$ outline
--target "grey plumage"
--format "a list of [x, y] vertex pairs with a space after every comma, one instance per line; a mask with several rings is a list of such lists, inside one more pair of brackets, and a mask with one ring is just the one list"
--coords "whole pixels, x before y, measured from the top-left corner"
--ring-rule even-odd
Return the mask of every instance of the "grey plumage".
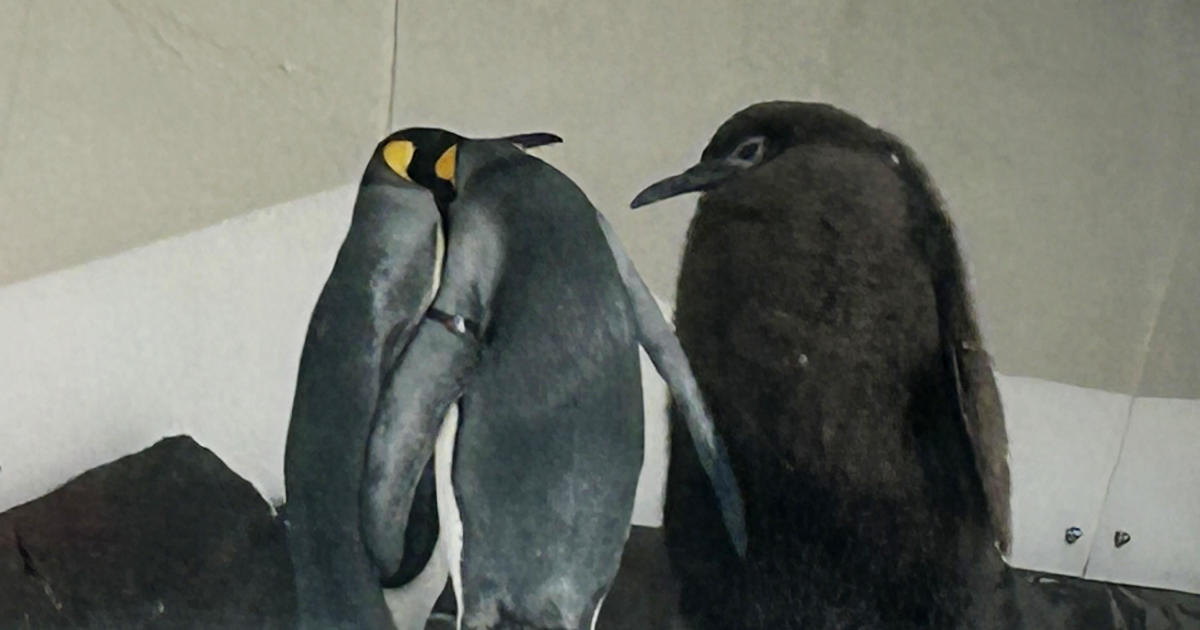
[[[431, 550], [413, 548], [412, 528], [430, 529], [430, 510], [413, 504], [432, 459], [452, 458], [452, 514], [442, 509], [448, 496], [438, 478], [440, 533], [452, 550], [461, 543], [461, 560], [451, 564], [463, 627], [587, 628], [615, 573], [629, 524], [642, 454], [642, 410], [637, 344], [643, 342], [671, 383], [695, 383], [664, 319], [625, 283], [640, 280], [581, 191], [567, 177], [512, 145], [519, 140], [468, 140], [440, 130], [407, 130], [379, 146], [407, 165], [387, 185], [414, 193], [400, 204], [372, 206], [363, 213], [410, 217], [371, 226], [372, 239], [348, 239], [312, 320], [289, 435], [289, 515], [294, 536], [302, 617], [318, 624], [382, 628], [378, 580], [420, 564], [407, 561]], [[694, 386], [681, 393], [700, 439], [701, 457], [710, 463], [731, 513], [726, 519], [736, 542], [742, 525], [741, 503], [719, 440], [707, 439], [712, 424]], [[444, 265], [439, 274], [428, 274], [429, 230], [439, 222], [446, 227]], [[371, 273], [390, 257], [402, 280]], [[336, 346], [328, 341], [330, 328], [340, 331]], [[371, 264], [342, 264], [366, 256]], [[427, 288], [436, 276], [436, 296]], [[433, 301], [413, 300], [417, 292]]]
[[997, 588], [1005, 579], [998, 549], [1009, 542], [1007, 440], [992, 372], [977, 329], [952, 225], [921, 165], [899, 139], [833, 107], [814, 103], [772, 102], [747, 107], [718, 128], [696, 167], [650, 186], [633, 201], [635, 207], [690, 190], [703, 192], [688, 234], [676, 299], [676, 329], [727, 445], [746, 500], [749, 553], [744, 563], [731, 555], [722, 540], [710, 490], [674, 418], [664, 526], [672, 561], [683, 582], [682, 608], [697, 628], [1008, 628], [1013, 612]]
[[638, 337], [658, 371], [666, 380], [670, 391], [675, 393], [674, 402], [689, 409], [677, 415], [685, 424], [689, 438], [701, 444], [692, 450], [712, 489], [724, 528], [737, 556], [744, 556], [747, 544], [744, 517], [744, 507], [736, 479], [727, 463], [728, 458], [723, 441], [716, 435], [699, 385], [689, 365], [686, 354], [660, 310], [657, 302], [625, 252], [609, 223], [598, 213], [598, 218], [613, 254], [637, 315]]
[[315, 306], [301, 358], [285, 454], [285, 476], [289, 543], [296, 572], [299, 619], [303, 628], [389, 628], [391, 620], [379, 586], [379, 570], [365, 553], [360, 526], [359, 494], [365, 449], [338, 446], [366, 443], [380, 391], [380, 374], [394, 359], [428, 302], [435, 259], [435, 231], [439, 229], [437, 210], [427, 193], [419, 188], [373, 182], [364, 177], [349, 230], [329, 278]]

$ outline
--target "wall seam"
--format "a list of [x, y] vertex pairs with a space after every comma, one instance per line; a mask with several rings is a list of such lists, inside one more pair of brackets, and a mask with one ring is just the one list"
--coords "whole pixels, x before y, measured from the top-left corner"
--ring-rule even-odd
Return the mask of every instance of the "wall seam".
[[1162, 314], [1182, 253], [1183, 235], [1190, 222], [1190, 213], [1181, 213], [1176, 225], [1170, 247], [1169, 262], [1159, 294], [1155, 297], [1152, 318], [1141, 345], [1138, 359], [1131, 384], [1129, 405], [1126, 414], [1126, 424], [1120, 440], [1116, 458], [1109, 472], [1102, 501], [1095, 525], [1097, 531], [1093, 533], [1081, 575], [1085, 579], [1097, 545], [1108, 539], [1099, 535], [1099, 527], [1103, 524], [1117, 471], [1120, 469], [1132, 423], [1132, 413], [1144, 380], [1152, 346]]
[[1097, 531], [1091, 536], [1091, 544], [1080, 576], [1086, 578], [1089, 566], [1097, 545], [1108, 539], [1100, 536], [1099, 528], [1103, 522], [1116, 474], [1120, 468], [1132, 423], [1132, 414], [1144, 376], [1149, 357], [1150, 348], [1160, 320], [1163, 308], [1181, 252], [1182, 237], [1178, 235], [1187, 222], [1185, 218], [1181, 218], [1177, 235], [1173, 242], [1171, 260], [1162, 289], [1156, 300], [1153, 317], [1143, 343], [1133, 381], [1128, 407], [1126, 413], [1126, 422], [1119, 444], [1116, 459], [1109, 473], [1095, 526]]
[[393, 0], [393, 18], [391, 32], [393, 40], [392, 45], [392, 53], [390, 67], [390, 76], [387, 82], [389, 89], [387, 100], [387, 109], [385, 116], [383, 135], [391, 134], [393, 122], [397, 79], [398, 55], [398, 42], [399, 8], [400, 0]]

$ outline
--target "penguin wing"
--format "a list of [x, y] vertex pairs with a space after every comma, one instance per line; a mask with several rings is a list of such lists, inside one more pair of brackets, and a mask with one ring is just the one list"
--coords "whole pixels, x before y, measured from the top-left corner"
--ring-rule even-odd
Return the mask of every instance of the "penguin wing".
[[461, 395], [478, 358], [478, 341], [468, 333], [455, 332], [437, 320], [427, 318], [420, 322], [397, 364], [388, 375], [368, 444], [362, 487], [362, 530], [367, 551], [379, 569], [379, 576], [390, 588], [406, 583], [417, 576], [429, 560], [437, 541], [438, 523], [432, 461], [436, 438], [448, 411]]
[[602, 214], [597, 211], [596, 217], [612, 252], [624, 285], [632, 303], [639, 343], [644, 347], [656, 368], [663, 377], [681, 410], [701, 463], [713, 486], [727, 531], [739, 555], [744, 557], [747, 543], [744, 503], [723, 442], [715, 432], [714, 425], [700, 388], [681, 345], [648, 288], [626, 253], [614, 231]]
[[[436, 434], [440, 419], [452, 401], [433, 388], [444, 369], [448, 369], [444, 359], [456, 352], [453, 341], [437, 333], [440, 325], [426, 317], [440, 289], [446, 250], [440, 215], [431, 241], [423, 241], [407, 264], [399, 266], [408, 282], [422, 292], [420, 301], [407, 300], [416, 307], [407, 309], [388, 332], [389, 345], [380, 371], [381, 387], [365, 449], [366, 459], [360, 491], [361, 527], [366, 551], [379, 570], [384, 587], [397, 587], [416, 577], [428, 561], [436, 545], [439, 526], [434, 488], [432, 442], [421, 438]], [[422, 392], [434, 395], [421, 399]], [[430, 388], [421, 388], [423, 380]]]
[[946, 353], [952, 366], [959, 412], [973, 447], [977, 471], [982, 482], [992, 524], [1000, 551], [1007, 555], [1011, 541], [1010, 474], [1008, 462], [1007, 434], [1002, 406], [989, 355], [979, 344], [978, 335], [970, 337], [954, 336], [946, 342]]
[[953, 380], [958, 412], [972, 446], [976, 469], [981, 481], [993, 530], [1002, 553], [1007, 554], [1011, 541], [1010, 474], [1008, 462], [1008, 442], [1003, 411], [989, 355], [985, 350], [973, 307], [962, 256], [956, 241], [953, 223], [943, 208], [943, 204], [926, 171], [902, 142], [890, 135], [890, 149], [900, 158], [900, 173], [911, 191], [910, 208], [923, 234], [921, 245], [932, 275], [944, 355]]

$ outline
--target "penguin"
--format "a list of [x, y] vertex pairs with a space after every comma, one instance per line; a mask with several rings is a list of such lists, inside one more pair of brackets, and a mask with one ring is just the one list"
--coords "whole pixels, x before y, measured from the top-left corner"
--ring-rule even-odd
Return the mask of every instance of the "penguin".
[[[436, 521], [410, 531], [409, 557], [393, 563], [395, 571], [383, 577], [363, 547], [359, 513], [361, 479], [366, 448], [329, 448], [330, 444], [366, 444], [381, 390], [382, 375], [396, 360], [437, 292], [445, 250], [444, 218], [447, 189], [440, 187], [436, 198], [424, 187], [413, 183], [413, 176], [436, 183], [437, 156], [416, 155], [415, 142], [429, 143], [440, 135], [437, 129], [412, 129], [390, 135], [376, 145], [361, 179], [349, 229], [310, 318], [301, 356], [285, 448], [285, 487], [288, 503], [286, 522], [296, 577], [301, 628], [390, 627], [390, 617], [379, 587], [405, 583], [427, 561], [436, 539]], [[527, 148], [561, 141], [551, 134], [522, 134], [504, 139]], [[432, 498], [432, 462], [428, 463], [419, 493]], [[426, 523], [431, 514], [426, 501], [415, 504], [416, 522]]]
[[733, 548], [744, 550], [744, 520], [739, 490], [682, 348], [606, 221], [568, 177], [522, 150], [558, 139], [541, 133], [480, 141], [439, 129], [410, 128], [383, 139], [367, 167], [351, 227], [314, 313], [301, 363], [285, 461], [290, 527], [302, 623], [312, 627], [391, 627], [379, 582], [395, 586], [413, 580], [437, 548], [446, 554], [459, 628], [590, 628], [616, 570], [628, 531], [642, 454], [642, 409], [637, 346], [643, 345], [675, 395], [716, 494]]
[[1010, 540], [1008, 449], [1002, 407], [978, 326], [953, 226], [926, 171], [902, 140], [831, 104], [772, 100], [744, 108], [718, 127], [695, 166], [644, 188], [631, 203], [633, 209], [688, 192], [701, 193], [681, 260], [675, 308], [676, 329], [728, 451], [745, 500], [748, 551], [742, 560], [722, 537], [713, 495], [672, 408], [671, 446], [664, 514], [664, 536], [671, 563], [681, 582], [680, 611], [693, 628], [873, 628], [1010, 628], [1016, 621], [1013, 603], [1006, 597], [1004, 559]]

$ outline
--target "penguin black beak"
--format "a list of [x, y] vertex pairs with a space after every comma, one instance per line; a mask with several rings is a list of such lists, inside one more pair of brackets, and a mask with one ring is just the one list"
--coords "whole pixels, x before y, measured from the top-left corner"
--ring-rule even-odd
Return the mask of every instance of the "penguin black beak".
[[724, 159], [713, 159], [703, 161], [677, 175], [660, 180], [641, 191], [631, 202], [630, 207], [636, 208], [685, 193], [699, 191], [707, 191], [734, 175], [748, 168], [745, 164]]
[[532, 132], [534, 133], [517, 134], [498, 138], [498, 140], [508, 141], [517, 145], [524, 149], [534, 148], [546, 145], [564, 142], [562, 138], [555, 134], [544, 132]]

